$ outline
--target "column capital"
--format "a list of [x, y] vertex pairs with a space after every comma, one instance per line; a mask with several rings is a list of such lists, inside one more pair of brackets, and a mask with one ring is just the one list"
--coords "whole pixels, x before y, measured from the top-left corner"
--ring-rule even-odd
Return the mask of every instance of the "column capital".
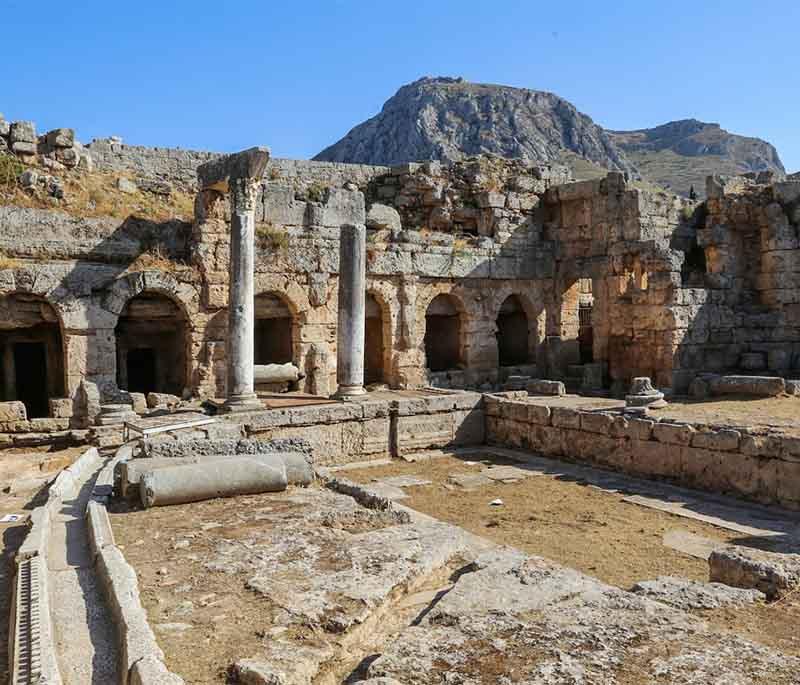
[[241, 213], [255, 211], [258, 195], [260, 179], [254, 179], [243, 177], [238, 178], [230, 178], [229, 183], [231, 208], [233, 212]]

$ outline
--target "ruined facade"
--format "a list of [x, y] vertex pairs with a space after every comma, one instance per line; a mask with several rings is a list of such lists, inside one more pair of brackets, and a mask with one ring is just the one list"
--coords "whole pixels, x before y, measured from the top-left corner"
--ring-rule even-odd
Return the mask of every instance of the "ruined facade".
[[[340, 226], [367, 225], [366, 381], [393, 387], [497, 388], [512, 374], [566, 380], [577, 390], [622, 392], [632, 376], [651, 376], [656, 384], [684, 394], [695, 376], [707, 372], [742, 369], [792, 376], [800, 367], [800, 268], [798, 244], [800, 182], [769, 183], [769, 179], [710, 180], [708, 199], [703, 205], [633, 186], [616, 172], [599, 181], [572, 181], [566, 169], [485, 157], [445, 166], [435, 162], [393, 168], [270, 160], [255, 194], [255, 354], [257, 363], [295, 363], [304, 374], [299, 390], [329, 396], [335, 389]], [[4, 399], [23, 399], [31, 417], [50, 416], [65, 423], [87, 409], [81, 381], [97, 384], [101, 401], [110, 402], [132, 392], [165, 392], [187, 396], [225, 396], [230, 209], [219, 190], [203, 189], [196, 194], [194, 221], [92, 218], [51, 210], [0, 206], [0, 309], [0, 388]], [[217, 158], [209, 153], [131, 148], [114, 141], [97, 141], [81, 151], [100, 172], [133, 174], [142, 185], [157, 183], [195, 189], [196, 165]], [[136, 259], [155, 245], [162, 260], [141, 265]]]

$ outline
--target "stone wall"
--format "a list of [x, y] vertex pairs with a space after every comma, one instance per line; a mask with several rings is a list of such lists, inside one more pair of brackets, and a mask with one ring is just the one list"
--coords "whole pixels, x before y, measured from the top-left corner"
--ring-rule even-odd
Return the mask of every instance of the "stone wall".
[[798, 375], [800, 367], [800, 182], [792, 180], [765, 186], [744, 177], [725, 183], [717, 179], [709, 179], [708, 199], [697, 213], [695, 234], [690, 238], [700, 258], [694, 262], [695, 280], [688, 280], [685, 270], [682, 287], [676, 289], [671, 308], [676, 322], [681, 322], [682, 335], [674, 364], [681, 376], [680, 386], [699, 371], [721, 371], [768, 372], [780, 375]]
[[[436, 163], [404, 165], [395, 169], [276, 160], [264, 179], [257, 207], [256, 293], [278, 299], [290, 317], [292, 361], [306, 374], [301, 389], [323, 396], [335, 390], [339, 229], [347, 223], [368, 225], [368, 291], [380, 316], [381, 348], [372, 358], [382, 360], [380, 380], [391, 387], [466, 387], [491, 390], [510, 373], [568, 379], [577, 371], [592, 389], [625, 389], [631, 376], [645, 375], [682, 393], [697, 373], [764, 366], [790, 377], [800, 365], [800, 312], [798, 272], [798, 182], [766, 186], [745, 178], [721, 187], [702, 205], [631, 186], [618, 173], [601, 180], [568, 183], [563, 169], [483, 157], [447, 167]], [[73, 398], [83, 378], [98, 383], [106, 397], [114, 397], [118, 372], [114, 330], [128, 299], [152, 291], [174, 300], [185, 320], [185, 393], [220, 397], [225, 391], [228, 279], [228, 202], [214, 190], [198, 195], [194, 223], [82, 218], [53, 211], [0, 207], [0, 297], [21, 293], [49, 302], [57, 313], [64, 343], [65, 394]], [[101, 165], [194, 182], [194, 167], [213, 154], [131, 147], [96, 140]], [[426, 351], [429, 306], [445, 298], [458, 321], [458, 357], [447, 370], [430, 372]], [[513, 367], [499, 367], [498, 316], [511, 297], [527, 323], [527, 359]], [[591, 361], [581, 358], [581, 304], [591, 305]], [[141, 261], [157, 245], [160, 258]]]
[[25, 163], [37, 163], [49, 170], [56, 171], [80, 167], [87, 170], [91, 169], [91, 159], [81, 144], [76, 140], [74, 129], [58, 128], [41, 135], [37, 135], [34, 121], [6, 121], [0, 113], [0, 153], [12, 154]]
[[[162, 181], [184, 189], [196, 189], [196, 173], [198, 166], [212, 159], [220, 157], [223, 153], [203, 151], [128, 145], [115, 138], [94, 139], [87, 147], [96, 168], [101, 171], [131, 174], [139, 178]], [[341, 187], [349, 181], [363, 187], [376, 175], [389, 171], [384, 167], [274, 158], [270, 162], [264, 175], [267, 181], [297, 189], [304, 189], [309, 186], [330, 187]]]
[[800, 509], [800, 438], [773, 432], [757, 432], [746, 427], [714, 427], [626, 417], [618, 412], [584, 411], [525, 399], [526, 394], [488, 395], [484, 397], [487, 443], [530, 450], [545, 456], [564, 458], [647, 478], [660, 478], [693, 488], [730, 494], [765, 503], [776, 503], [792, 509]]
[[398, 400], [384, 401], [377, 400], [339, 404], [297, 407], [260, 412], [243, 420], [247, 435], [259, 438], [302, 438], [310, 444], [317, 464], [331, 465], [393, 457], [434, 448], [483, 445], [485, 420], [481, 394], [466, 392], [443, 392]]

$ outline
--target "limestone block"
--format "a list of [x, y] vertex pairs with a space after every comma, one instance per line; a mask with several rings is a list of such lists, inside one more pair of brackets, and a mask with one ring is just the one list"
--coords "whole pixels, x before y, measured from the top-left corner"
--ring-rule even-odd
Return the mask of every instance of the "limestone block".
[[485, 415], [483, 411], [479, 409], [471, 409], [469, 410], [457, 410], [452, 413], [454, 430], [453, 444], [460, 446], [482, 445], [485, 441]]
[[400, 231], [402, 227], [401, 224], [401, 218], [398, 212], [392, 207], [383, 204], [375, 203], [371, 205], [366, 217], [366, 225], [368, 229]]
[[729, 489], [724, 465], [727, 454], [715, 451], [688, 447], [683, 447], [679, 450], [674, 450], [681, 455], [681, 471], [682, 481], [688, 486], [703, 490], [721, 492]]
[[781, 447], [780, 458], [789, 461], [800, 461], [800, 437], [783, 435], [780, 439]]
[[733, 430], [721, 430], [717, 431], [705, 430], [699, 430], [692, 435], [691, 440], [691, 446], [694, 447], [722, 451], [734, 451], [739, 449], [741, 435], [739, 431]]
[[770, 599], [776, 599], [797, 588], [800, 583], [800, 556], [792, 554], [780, 554], [743, 547], [730, 546], [713, 550], [709, 558], [709, 574], [711, 582], [719, 582], [733, 587], [758, 589]]
[[695, 430], [691, 425], [685, 424], [658, 423], [653, 426], [652, 434], [654, 439], [660, 442], [670, 444], [685, 446], [689, 445]]
[[632, 439], [643, 441], [651, 440], [655, 422], [650, 420], [638, 418], [628, 418], [628, 436]]
[[6, 402], [0, 402], [0, 422], [7, 422], [26, 421], [27, 417], [25, 405], [19, 401], [10, 401]]
[[71, 398], [51, 398], [49, 401], [49, 412], [51, 417], [56, 419], [63, 418], [71, 418], [73, 415], [73, 402]]
[[614, 417], [608, 414], [591, 412], [580, 412], [580, 426], [582, 430], [592, 433], [608, 435], [614, 420]]
[[713, 395], [736, 394], [763, 396], [776, 396], [782, 394], [785, 390], [785, 383], [783, 378], [777, 377], [755, 376], [738, 376], [733, 375], [714, 377], [709, 384], [710, 390]]
[[451, 443], [454, 437], [454, 420], [451, 413], [440, 414], [422, 415], [403, 417], [398, 417], [397, 432], [398, 450], [400, 454], [431, 448], [437, 448], [444, 447]]
[[532, 395], [540, 395], [561, 396], [566, 394], [566, 391], [564, 383], [560, 381], [556, 381], [539, 379], [533, 379], [526, 384], [526, 391]]
[[564, 455], [564, 431], [560, 428], [531, 424], [527, 434], [527, 441], [530, 449], [546, 456], [555, 457]]
[[740, 360], [740, 365], [742, 369], [749, 371], [760, 371], [765, 369], [767, 365], [766, 362], [766, 355], [762, 352], [746, 352], [741, 355]]
[[328, 302], [329, 296], [329, 290], [330, 274], [326, 273], [310, 273], [308, 277], [309, 279], [309, 289], [308, 294], [309, 302], [312, 307], [319, 307], [323, 306]]
[[181, 398], [167, 393], [161, 393], [151, 392], [147, 394], [147, 404], [149, 408], [166, 407], [172, 408], [177, 406], [181, 403]]
[[528, 404], [527, 407], [528, 412], [527, 415], [527, 422], [547, 426], [551, 424], [551, 410], [549, 406], [534, 404]]
[[590, 463], [595, 463], [603, 465], [611, 463], [617, 458], [617, 453], [621, 444], [619, 440], [603, 435], [582, 430], [564, 429], [563, 434], [563, 451], [566, 456]]
[[528, 404], [520, 402], [510, 402], [508, 403], [504, 403], [501, 407], [501, 416], [506, 419], [522, 423], [528, 423]]
[[129, 394], [132, 406], [134, 412], [140, 415], [146, 413], [148, 408], [146, 395], [142, 393], [133, 392]]
[[75, 142], [75, 133], [74, 129], [66, 128], [57, 128], [46, 133], [46, 142], [49, 147], [54, 148], [70, 148], [74, 146]]
[[354, 191], [336, 188], [329, 188], [327, 200], [323, 207], [321, 222], [322, 226], [337, 227], [344, 225], [363, 225], [366, 220], [366, 216], [364, 196], [360, 191]]
[[767, 459], [745, 455], [740, 453], [727, 453], [720, 463], [727, 490], [736, 494], [768, 504], [773, 504], [778, 501], [778, 482], [780, 461], [776, 459]]
[[800, 458], [796, 461], [791, 461], [779, 460], [776, 465], [777, 469], [777, 478], [776, 499], [781, 505], [795, 510], [800, 509]]
[[579, 429], [581, 420], [581, 412], [574, 409], [563, 407], [551, 407], [551, 413], [552, 425], [555, 427]]
[[10, 142], [12, 143], [22, 142], [31, 144], [35, 144], [37, 141], [37, 137], [34, 123], [29, 121], [17, 121], [10, 124]]
[[782, 446], [781, 436], [772, 434], [763, 435], [749, 434], [745, 434], [741, 436], [740, 449], [744, 455], [758, 457], [766, 457], [776, 459], [780, 457]]
[[[390, 424], [388, 417], [382, 417], [359, 422], [353, 424], [360, 426], [363, 434], [362, 441], [362, 454], [368, 456], [379, 454], [389, 454], [391, 437]], [[343, 443], [346, 442], [343, 431]]]

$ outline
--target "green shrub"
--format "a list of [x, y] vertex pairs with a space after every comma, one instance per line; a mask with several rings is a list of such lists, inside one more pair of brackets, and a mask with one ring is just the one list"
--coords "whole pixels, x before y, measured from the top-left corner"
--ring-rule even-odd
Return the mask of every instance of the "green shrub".
[[4, 153], [0, 153], [0, 185], [8, 187], [15, 186], [19, 176], [26, 168], [24, 164], [19, 161], [16, 157]]

